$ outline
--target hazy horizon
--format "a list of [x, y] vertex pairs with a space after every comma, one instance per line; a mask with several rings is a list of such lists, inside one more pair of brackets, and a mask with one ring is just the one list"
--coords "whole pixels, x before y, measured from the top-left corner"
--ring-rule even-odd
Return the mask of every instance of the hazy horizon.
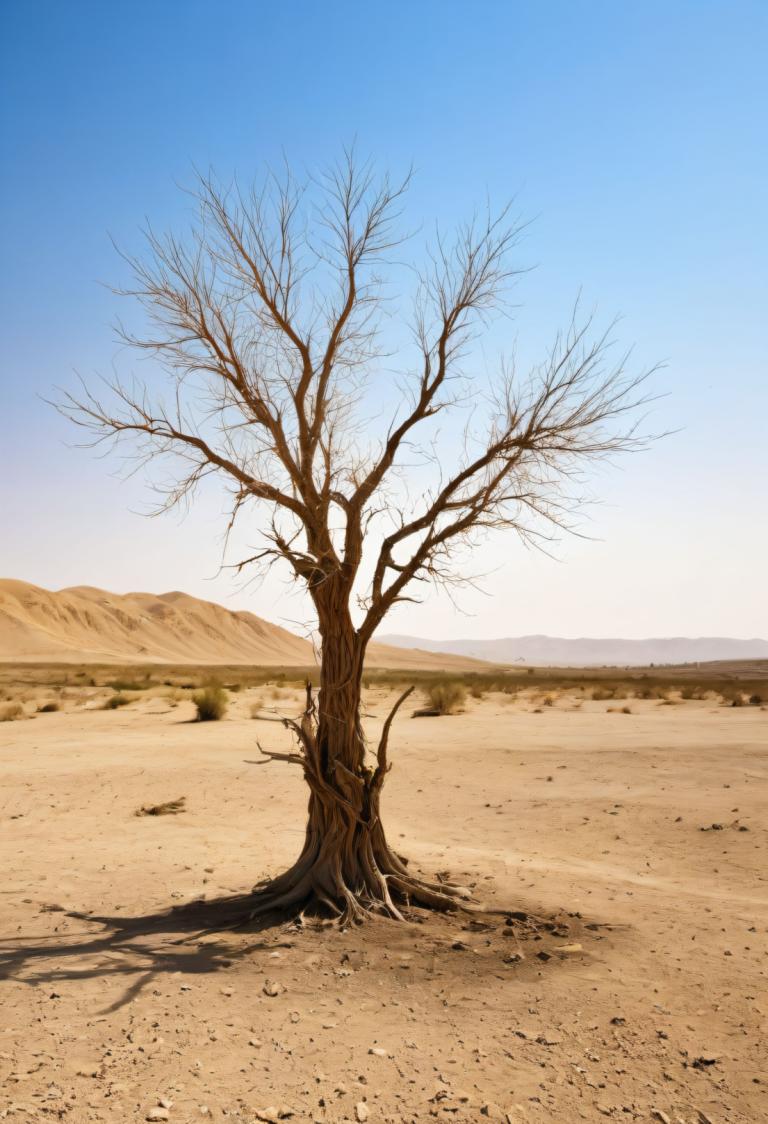
[[[615, 641], [634, 643], [674, 640], [720, 640], [768, 643], [768, 639], [759, 635], [745, 636], [706, 634], [685, 636], [677, 634], [626, 636], [612, 635], [549, 633], [535, 632], [514, 634], [502, 633], [479, 636], [473, 636], [457, 633], [434, 635], [418, 634], [390, 630], [387, 619], [375, 634], [378, 642], [423, 641], [437, 644], [456, 643], [490, 643], [496, 641], [541, 639], [570, 641]], [[67, 586], [53, 587], [37, 586], [50, 592], [58, 593], [87, 588], [95, 589], [121, 596], [144, 594], [156, 596], [180, 594], [221, 605], [215, 598], [207, 597], [177, 588], [169, 589], [129, 589], [118, 591], [105, 587], [82, 583], [76, 583]], [[244, 611], [251, 612], [270, 623], [281, 624], [279, 620], [265, 612], [258, 613], [246, 604], [237, 605], [237, 596], [233, 594], [233, 603], [222, 606], [232, 612]], [[33, 586], [38, 583], [27, 583], [26, 579], [0, 574], [0, 588], [4, 581], [20, 581]], [[299, 632], [304, 636], [304, 629]]]
[[[248, 585], [220, 566], [224, 497], [209, 485], [186, 517], [141, 518], [152, 497], [143, 474], [118, 481], [119, 460], [68, 447], [78, 435], [42, 401], [57, 386], [73, 386], [75, 368], [88, 378], [138, 366], [114, 344], [110, 321], [131, 311], [99, 282], [123, 283], [126, 273], [108, 238], [132, 250], [146, 215], [158, 230], [186, 227], [190, 202], [176, 185], [190, 183], [194, 166], [244, 178], [287, 155], [300, 169], [330, 163], [350, 139], [382, 169], [416, 168], [406, 225], [448, 228], [485, 204], [516, 196], [516, 210], [533, 221], [515, 257], [531, 270], [515, 287], [512, 323], [495, 323], [476, 360], [484, 369], [515, 340], [522, 370], [546, 350], [577, 296], [605, 322], [622, 314], [615, 336], [622, 347], [635, 343], [634, 367], [667, 364], [653, 379], [650, 430], [671, 436], [591, 476], [597, 504], [580, 525], [588, 538], [566, 538], [554, 548], [556, 558], [525, 550], [511, 534], [494, 536], [471, 559], [483, 592], [471, 585], [394, 610], [382, 625], [382, 633], [483, 639], [534, 634], [567, 637], [767, 636], [768, 600], [765, 594], [768, 385], [763, 330], [768, 294], [766, 221], [768, 77], [762, 59], [768, 11], [762, 4], [535, 5], [389, 5], [385, 12], [338, 2], [329, 14], [306, 2], [281, 11], [235, 2], [221, 5], [232, 34], [226, 52], [210, 52], [205, 4], [163, 6], [6, 5], [2, 17], [3, 141], [9, 160], [2, 187], [4, 353], [0, 434], [5, 460], [0, 572], [53, 590], [84, 583], [115, 592], [180, 590], [296, 628], [310, 620], [307, 602], [282, 573]], [[234, 562], [256, 539], [242, 527], [227, 559]]]

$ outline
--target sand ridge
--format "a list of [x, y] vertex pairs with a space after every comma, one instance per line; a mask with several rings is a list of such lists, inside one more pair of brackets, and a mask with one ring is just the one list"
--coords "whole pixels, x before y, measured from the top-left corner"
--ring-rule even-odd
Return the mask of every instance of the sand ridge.
[[[228, 664], [305, 667], [316, 664], [316, 654], [310, 641], [246, 611], [235, 611], [178, 591], [159, 594], [141, 592], [118, 594], [85, 585], [52, 591], [16, 579], [0, 579], [0, 661]], [[375, 644], [370, 647], [366, 665], [378, 667], [464, 670], [487, 665], [463, 656], [403, 650]]]

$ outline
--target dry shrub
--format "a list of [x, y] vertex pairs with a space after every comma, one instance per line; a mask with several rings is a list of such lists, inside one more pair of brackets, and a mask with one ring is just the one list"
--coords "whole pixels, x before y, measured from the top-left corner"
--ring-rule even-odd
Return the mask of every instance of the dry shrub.
[[59, 711], [61, 709], [58, 701], [49, 701], [37, 707], [37, 713], [51, 713]]
[[250, 709], [250, 715], [253, 720], [260, 717], [263, 705], [260, 697], [257, 697], [252, 703]]
[[117, 693], [110, 697], [103, 705], [102, 709], [107, 710], [114, 710], [129, 704], [131, 700], [124, 695]]
[[758, 694], [753, 694], [748, 698], [749, 705], [754, 706], [761, 706], [763, 701], [761, 696]]
[[463, 707], [466, 701], [466, 690], [463, 684], [456, 682], [434, 683], [429, 689], [427, 695], [430, 707], [437, 711], [441, 715], [447, 715], [454, 714]]
[[612, 699], [615, 697], [615, 691], [613, 688], [603, 687], [599, 687], [592, 690], [592, 701], [604, 701]]
[[554, 700], [553, 696], [547, 694], [542, 701], [544, 706], [548, 707], [552, 707], [554, 704]]
[[680, 690], [680, 698], [683, 700], [705, 700], [708, 698], [709, 692], [705, 689], [699, 686], [691, 686], [685, 685]]
[[6, 704], [0, 708], [0, 722], [8, 722], [21, 719], [26, 715], [23, 706], [18, 702], [14, 701]]
[[462, 708], [466, 701], [466, 690], [463, 684], [459, 682], [444, 681], [431, 684], [425, 691], [428, 706], [414, 712], [414, 717], [441, 716], [454, 714]]
[[653, 687], [647, 686], [642, 688], [635, 690], [634, 695], [636, 698], [646, 700], [664, 698], [664, 693], [657, 687]]
[[227, 711], [228, 697], [224, 688], [218, 685], [210, 685], [193, 695], [193, 702], [197, 708], [197, 721], [216, 721], [221, 719]]
[[486, 690], [484, 685], [479, 682], [473, 682], [469, 688], [469, 692], [472, 698], [478, 700], [482, 700], [485, 696]]
[[632, 712], [630, 707], [628, 706], [623, 706], [621, 709], [621, 713], [624, 714], [631, 714]]

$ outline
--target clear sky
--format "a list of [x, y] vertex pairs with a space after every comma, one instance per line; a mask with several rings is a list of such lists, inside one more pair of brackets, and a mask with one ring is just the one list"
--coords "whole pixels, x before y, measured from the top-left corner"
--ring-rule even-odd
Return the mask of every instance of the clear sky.
[[486, 200], [516, 195], [518, 209], [534, 220], [519, 253], [523, 264], [537, 267], [518, 286], [514, 333], [524, 357], [543, 351], [578, 291], [607, 318], [621, 313], [620, 340], [636, 344], [637, 365], [666, 361], [652, 388], [667, 395], [654, 409], [652, 429], [680, 431], [600, 477], [594, 489], [603, 500], [584, 525], [591, 539], [561, 542], [555, 560], [527, 552], [510, 536], [495, 539], [483, 552], [484, 594], [468, 588], [458, 596], [461, 613], [442, 595], [393, 614], [385, 630], [437, 637], [518, 635], [768, 635], [768, 389], [766, 347], [768, 312], [768, 3], [739, 0], [621, 0], [346, 2], [268, 4], [257, 0], [117, 0], [113, 2], [6, 0], [2, 5], [2, 304], [0, 573], [52, 588], [88, 583], [120, 591], [181, 589], [288, 624], [308, 619], [306, 607], [279, 576], [245, 587], [219, 569], [222, 502], [212, 489], [186, 517], [142, 518], [148, 497], [142, 477], [116, 479], [118, 464], [70, 447], [67, 424], [40, 400], [56, 385], [72, 385], [73, 373], [131, 369], [113, 341], [110, 322], [123, 309], [102, 283], [124, 277], [107, 235], [132, 248], [145, 215], [159, 228], [186, 223], [189, 203], [176, 185], [190, 182], [193, 165], [247, 177], [285, 152], [298, 167], [327, 164], [351, 138], [382, 167], [417, 171], [408, 213], [413, 222], [456, 222]]

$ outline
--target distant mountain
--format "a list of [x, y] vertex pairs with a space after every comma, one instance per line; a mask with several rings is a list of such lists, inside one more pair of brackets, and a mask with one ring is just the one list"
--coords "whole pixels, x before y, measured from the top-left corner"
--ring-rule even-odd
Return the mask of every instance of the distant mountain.
[[[0, 662], [169, 663], [307, 667], [316, 662], [311, 642], [246, 611], [237, 611], [178, 592], [117, 594], [83, 585], [53, 592], [18, 580], [0, 579]], [[371, 668], [465, 670], [477, 665], [468, 657], [395, 648], [371, 644], [366, 665]]]
[[761, 639], [739, 639], [720, 637], [687, 638], [683, 637], [639, 639], [599, 638], [579, 638], [571, 639], [536, 635], [485, 640], [464, 639], [437, 641], [401, 635], [384, 635], [376, 638], [381, 642], [390, 646], [471, 657], [497, 664], [520, 663], [543, 666], [640, 666], [705, 662], [719, 660], [768, 659], [768, 641]]

